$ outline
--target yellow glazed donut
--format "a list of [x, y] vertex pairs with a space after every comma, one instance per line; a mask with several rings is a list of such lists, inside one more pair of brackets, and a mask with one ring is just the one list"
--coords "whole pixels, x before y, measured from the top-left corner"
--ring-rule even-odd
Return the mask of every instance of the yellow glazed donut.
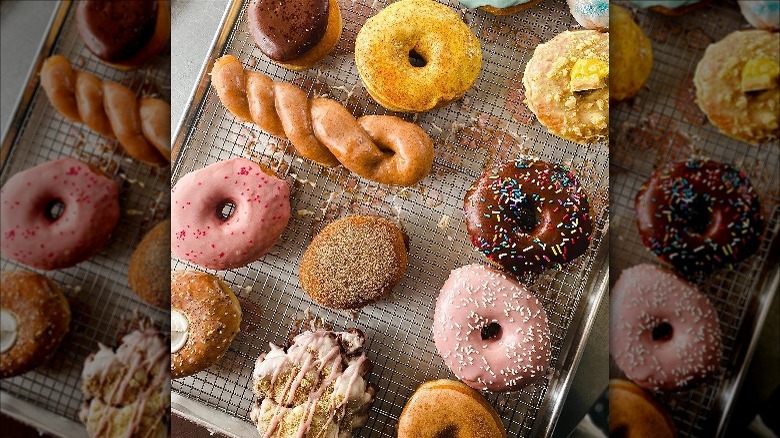
[[616, 5], [610, 5], [610, 32], [614, 38], [610, 46], [610, 58], [612, 74], [609, 75], [609, 96], [611, 100], [617, 101], [629, 99], [637, 94], [647, 80], [651, 72], [653, 64], [653, 58], [652, 45], [649, 39], [625, 9]]
[[580, 143], [592, 143], [605, 140], [608, 134], [609, 112], [609, 90], [608, 86], [609, 60], [609, 34], [591, 30], [578, 31], [565, 31], [546, 43], [537, 46], [532, 57], [527, 64], [523, 80], [527, 105], [535, 114], [541, 123], [553, 134], [568, 140]]
[[712, 123], [728, 136], [753, 144], [769, 141], [778, 137], [780, 113], [780, 89], [778, 81], [780, 72], [780, 34], [763, 30], [735, 31], [707, 48], [702, 59], [697, 66], [694, 77], [696, 91], [697, 103]]
[[[358, 72], [367, 91], [382, 106], [393, 111], [410, 112], [422, 112], [443, 106], [463, 96], [476, 80], [481, 69], [482, 57], [479, 41], [454, 10], [431, 0], [401, 0], [392, 4], [367, 21], [356, 37], [355, 55]], [[424, 66], [413, 66], [409, 56], [423, 59]]]

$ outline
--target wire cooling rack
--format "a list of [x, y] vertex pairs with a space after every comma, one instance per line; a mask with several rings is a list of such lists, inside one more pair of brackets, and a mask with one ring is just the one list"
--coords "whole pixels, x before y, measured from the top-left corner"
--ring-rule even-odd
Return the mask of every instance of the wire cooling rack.
[[[174, 408], [213, 428], [233, 435], [235, 416], [250, 431], [248, 412], [253, 403], [251, 376], [256, 357], [269, 350], [269, 342], [284, 346], [291, 324], [309, 308], [339, 329], [356, 326], [366, 334], [366, 351], [374, 367], [369, 379], [379, 389], [367, 423], [357, 436], [395, 436], [397, 419], [408, 397], [425, 380], [452, 376], [436, 351], [431, 334], [434, 306], [440, 288], [453, 268], [483, 260], [468, 241], [461, 209], [466, 189], [488, 165], [530, 154], [551, 162], [561, 162], [573, 169], [590, 195], [596, 231], [588, 253], [566, 268], [523, 279], [541, 300], [549, 316], [552, 335], [552, 365], [545, 379], [516, 393], [485, 394], [500, 413], [510, 436], [542, 436], [552, 432], [599, 298], [606, 288], [607, 266], [604, 231], [608, 228], [608, 152], [606, 144], [582, 146], [550, 136], [523, 104], [521, 74], [536, 45], [576, 25], [563, 0], [550, 1], [510, 17], [498, 18], [487, 13], [457, 8], [482, 44], [484, 61], [478, 81], [464, 98], [446, 107], [416, 116], [396, 114], [421, 125], [434, 139], [436, 157], [432, 174], [411, 189], [375, 184], [340, 168], [329, 169], [299, 158], [290, 144], [239, 121], [224, 109], [209, 82], [208, 73], [216, 57], [232, 53], [248, 68], [264, 72], [276, 80], [298, 84], [311, 96], [326, 94], [344, 103], [353, 114], [388, 114], [364, 91], [354, 64], [354, 38], [365, 20], [389, 4], [385, 1], [340, 0], [344, 29], [339, 46], [315, 68], [299, 74], [272, 65], [252, 43], [246, 20], [246, 4], [236, 0], [226, 17], [174, 145], [181, 150], [173, 170], [173, 183], [186, 173], [237, 155], [262, 162], [292, 183], [292, 218], [279, 243], [266, 257], [241, 269], [213, 272], [231, 284], [243, 307], [243, 327], [223, 359], [198, 375], [173, 381]], [[299, 260], [314, 235], [330, 220], [354, 213], [372, 213], [399, 220], [412, 239], [407, 274], [391, 296], [353, 315], [318, 307], [300, 288], [298, 277]], [[184, 261], [173, 259], [173, 269], [201, 269]]]
[[[78, 422], [78, 410], [83, 400], [80, 384], [80, 376], [85, 358], [98, 349], [98, 343], [112, 346], [133, 326], [144, 318], [167, 331], [170, 325], [169, 312], [153, 308], [139, 299], [128, 286], [127, 273], [130, 256], [145, 233], [170, 213], [169, 168], [153, 168], [127, 157], [117, 142], [94, 133], [86, 126], [68, 121], [51, 106], [44, 92], [38, 85], [37, 70], [30, 79], [31, 100], [22, 102], [3, 145], [4, 159], [0, 179], [4, 184], [15, 173], [49, 161], [65, 157], [74, 157], [97, 166], [120, 184], [120, 220], [109, 242], [100, 253], [73, 267], [54, 271], [39, 271], [57, 283], [66, 295], [71, 306], [72, 320], [70, 331], [51, 360], [46, 364], [20, 376], [0, 380], [0, 389], [14, 398]], [[166, 54], [149, 67], [131, 72], [121, 72], [103, 64], [85, 48], [78, 34], [74, 18], [75, 3], [61, 2], [38, 61], [52, 54], [65, 55], [76, 68], [91, 72], [102, 79], [123, 83], [140, 92], [155, 92], [166, 99], [170, 98], [170, 56]], [[3, 257], [0, 263], [2, 270], [32, 269]], [[48, 426], [34, 412], [24, 418], [42, 427]]]
[[[653, 43], [654, 67], [647, 84], [632, 101], [613, 104], [611, 116], [611, 209], [612, 219], [610, 255], [614, 281], [623, 269], [642, 262], [658, 262], [657, 258], [643, 246], [637, 230], [633, 201], [642, 184], [659, 165], [693, 156], [705, 156], [717, 161], [732, 163], [745, 172], [759, 194], [766, 226], [759, 252], [732, 270], [721, 270], [697, 285], [710, 299], [718, 311], [723, 339], [723, 373], [711, 382], [689, 391], [657, 396], [671, 412], [681, 437], [720, 435], [724, 432], [732, 402], [746, 371], [752, 348], [752, 340], [756, 338], [776, 289], [779, 276], [777, 236], [780, 225], [778, 159], [779, 151], [777, 142], [756, 146], [728, 138], [711, 125], [695, 103], [693, 73], [707, 46], [736, 30], [749, 28], [735, 2], [713, 2], [712, 6], [677, 17], [668, 17], [652, 12], [634, 11], [638, 22]], [[613, 361], [610, 372], [612, 376], [622, 375]]]

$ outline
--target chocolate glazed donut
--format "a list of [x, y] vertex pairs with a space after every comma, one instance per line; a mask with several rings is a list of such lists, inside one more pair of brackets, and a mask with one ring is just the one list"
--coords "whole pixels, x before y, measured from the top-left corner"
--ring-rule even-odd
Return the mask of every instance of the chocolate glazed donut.
[[724, 266], [732, 267], [757, 251], [764, 225], [760, 210], [760, 201], [750, 182], [740, 170], [731, 165], [708, 160], [693, 159], [686, 161], [666, 164], [655, 171], [641, 188], [635, 199], [638, 229], [645, 245], [659, 257], [689, 278], [708, 274]]
[[517, 275], [541, 271], [550, 267], [563, 265], [584, 254], [589, 245], [592, 228], [589, 203], [587, 195], [572, 172], [560, 165], [529, 159], [521, 159], [504, 163], [483, 173], [467, 192], [464, 202], [464, 210], [468, 231], [473, 244], [492, 262]]

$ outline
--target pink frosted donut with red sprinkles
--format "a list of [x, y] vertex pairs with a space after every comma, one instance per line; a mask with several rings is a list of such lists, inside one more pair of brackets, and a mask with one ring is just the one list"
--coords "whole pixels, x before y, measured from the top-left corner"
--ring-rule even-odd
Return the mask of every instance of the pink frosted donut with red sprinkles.
[[459, 379], [474, 389], [498, 392], [519, 390], [545, 376], [551, 357], [550, 332], [546, 313], [537, 298], [523, 286], [497, 270], [478, 264], [472, 264], [454, 270], [443, 286], [436, 303], [433, 330], [435, 345], [446, 364]]
[[690, 284], [670, 271], [650, 264], [642, 264], [624, 270], [610, 291], [610, 353], [621, 370], [640, 387], [655, 391], [665, 391], [686, 389], [718, 373], [722, 349], [721, 334], [717, 312], [707, 297]]
[[275, 245], [290, 219], [289, 186], [284, 180], [272, 175], [260, 165], [247, 159], [238, 157], [229, 160], [218, 162], [183, 176], [172, 189], [171, 248], [175, 256], [205, 268], [221, 270], [241, 267], [259, 259]]
[[0, 209], [0, 234], [2, 238], [1, 250], [4, 256], [29, 266], [49, 270], [69, 267], [85, 260], [97, 253], [107, 242], [118, 221], [119, 216], [118, 187], [116, 182], [88, 164], [72, 158], [64, 158], [45, 163], [13, 175], [0, 190], [2, 205]]

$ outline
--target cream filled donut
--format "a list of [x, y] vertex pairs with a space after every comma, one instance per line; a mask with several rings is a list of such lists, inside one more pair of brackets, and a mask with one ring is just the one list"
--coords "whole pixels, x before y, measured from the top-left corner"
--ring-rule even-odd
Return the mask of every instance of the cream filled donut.
[[118, 185], [100, 171], [85, 163], [71, 157], [45, 163], [13, 175], [0, 190], [0, 233], [2, 240], [0, 247], [4, 256], [29, 266], [49, 270], [69, 267], [87, 259], [98, 252], [107, 242], [119, 219]]
[[721, 335], [717, 313], [707, 297], [691, 285], [671, 272], [651, 264], [642, 264], [624, 270], [610, 291], [610, 353], [627, 377], [643, 388], [656, 391], [665, 391], [685, 389], [718, 372], [722, 348]]
[[455, 269], [443, 286], [436, 303], [433, 330], [434, 340], [438, 351], [451, 371], [463, 382], [478, 390], [501, 391], [517, 390], [532, 383], [545, 375], [551, 356], [550, 332], [546, 313], [537, 298], [521, 285], [498, 271], [478, 264], [474, 264]]
[[175, 256], [187, 260], [205, 268], [222, 270], [245, 266], [266, 254], [277, 241], [287, 225], [290, 216], [289, 187], [285, 181], [269, 173], [258, 164], [243, 158], [238, 157], [229, 160], [218, 162], [183, 176], [172, 189], [171, 248]]
[[577, 22], [586, 29], [600, 30], [609, 29], [610, 9], [608, 0], [567, 0], [568, 5], [571, 13]]
[[776, 0], [738, 0], [738, 4], [745, 19], [753, 26], [757, 28], [772, 31], [780, 29], [780, 1]]

